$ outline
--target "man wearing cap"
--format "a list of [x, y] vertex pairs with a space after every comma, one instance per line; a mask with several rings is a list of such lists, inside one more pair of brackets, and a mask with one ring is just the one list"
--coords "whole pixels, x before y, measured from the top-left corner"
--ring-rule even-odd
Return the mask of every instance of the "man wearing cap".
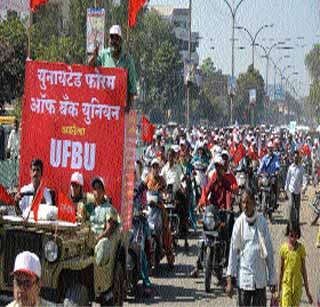
[[109, 48], [103, 49], [99, 52], [99, 45], [95, 49], [93, 55], [89, 61], [89, 65], [95, 65], [112, 68], [116, 67], [120, 67], [128, 70], [128, 107], [132, 106], [134, 99], [134, 97], [137, 93], [137, 89], [136, 85], [137, 79], [137, 75], [133, 59], [130, 55], [125, 53], [122, 40], [122, 33], [121, 29], [119, 25], [114, 25], [110, 28], [109, 35]]
[[[221, 155], [215, 157], [214, 161], [215, 163], [215, 170], [216, 170], [207, 186], [204, 190], [199, 205], [207, 205], [208, 203], [215, 206], [219, 209], [227, 209], [227, 191], [231, 192], [231, 186], [230, 182], [226, 179], [225, 174], [224, 161]], [[195, 269], [191, 272], [190, 277], [199, 277], [199, 272], [202, 268], [202, 264], [204, 255], [204, 245], [201, 245]]]
[[28, 251], [24, 251], [16, 256], [13, 273], [14, 280], [13, 287], [14, 297], [14, 301], [6, 306], [9, 307], [36, 307], [53, 306], [55, 305], [45, 300], [40, 297], [41, 281], [41, 266], [40, 261], [37, 255]]
[[[43, 162], [39, 159], [34, 159], [31, 163], [30, 169], [31, 183], [22, 187], [20, 191], [16, 194], [15, 198], [16, 204], [16, 209], [17, 213], [22, 215], [23, 217], [27, 217], [31, 208], [32, 201], [34, 196], [35, 196], [38, 189], [39, 188], [43, 173]], [[42, 203], [46, 203], [48, 205], [52, 205], [52, 200], [51, 195], [48, 189], [44, 188]]]
[[92, 193], [86, 193], [83, 191], [84, 181], [83, 176], [80, 172], [76, 172], [72, 174], [70, 182], [70, 197], [74, 205], [75, 205], [77, 214], [76, 214], [78, 223], [79, 222], [86, 222], [89, 218], [86, 209], [86, 205], [89, 203], [93, 203], [94, 201], [94, 197]]
[[[164, 190], [166, 186], [166, 182], [160, 174], [160, 161], [155, 158], [151, 163], [151, 171], [144, 181], [149, 191], [160, 192]], [[163, 219], [163, 238], [164, 248], [167, 258], [168, 263], [170, 267], [173, 267], [175, 259], [172, 248], [172, 236], [169, 225], [169, 219], [168, 214], [162, 203], [160, 203], [159, 206], [161, 208]]]
[[86, 207], [86, 211], [88, 212], [91, 226], [91, 230], [93, 231], [96, 236], [95, 256], [97, 265], [104, 265], [108, 260], [118, 240], [117, 239], [120, 233], [120, 225], [121, 227], [120, 217], [116, 210], [111, 204], [110, 200], [106, 198], [105, 193], [105, 185], [104, 181], [102, 177], [94, 177], [91, 183], [91, 186], [93, 190], [94, 199], [94, 203], [89, 203]]

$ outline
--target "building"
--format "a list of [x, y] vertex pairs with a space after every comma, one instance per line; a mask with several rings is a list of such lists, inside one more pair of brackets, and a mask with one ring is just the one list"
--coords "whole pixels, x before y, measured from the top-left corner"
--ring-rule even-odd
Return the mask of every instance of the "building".
[[[174, 32], [179, 44], [180, 53], [185, 63], [188, 62], [188, 57], [189, 35], [189, 8], [178, 8], [171, 6], [154, 6], [150, 9], [160, 15], [163, 19], [167, 20], [173, 27]], [[200, 39], [199, 32], [192, 32], [191, 39], [191, 64], [197, 67], [199, 64], [199, 56], [197, 50], [199, 46], [199, 41]]]

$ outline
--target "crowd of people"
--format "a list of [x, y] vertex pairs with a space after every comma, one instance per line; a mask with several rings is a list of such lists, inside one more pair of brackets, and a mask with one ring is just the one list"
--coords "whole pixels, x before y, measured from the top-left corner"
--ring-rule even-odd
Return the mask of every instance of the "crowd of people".
[[[169, 215], [161, 195], [168, 190], [172, 193], [177, 214], [180, 221], [177, 238], [183, 240], [185, 249], [189, 248], [188, 240], [190, 231], [196, 231], [202, 215], [209, 206], [215, 206], [217, 210], [234, 212], [234, 217], [228, 221], [228, 250], [225, 268], [226, 283], [221, 276], [219, 281], [228, 295], [232, 297], [234, 287], [238, 288], [238, 306], [266, 306], [266, 291], [269, 286], [273, 297], [281, 301], [281, 306], [299, 306], [304, 286], [310, 304], [315, 295], [310, 292], [305, 261], [307, 253], [303, 244], [299, 240], [301, 235], [300, 222], [300, 201], [309, 180], [313, 183], [317, 180], [320, 155], [319, 140], [301, 132], [291, 134], [288, 130], [261, 126], [254, 128], [249, 127], [210, 129], [204, 127], [187, 129], [178, 126], [173, 129], [164, 126], [158, 128], [151, 144], [147, 145], [136, 161], [134, 211], [140, 212], [153, 202], [160, 208], [163, 220], [162, 233], [164, 254], [171, 270], [174, 267], [177, 241], [172, 232]], [[78, 223], [89, 223], [96, 236], [95, 256], [97, 264], [102, 266], [113, 243], [112, 237], [119, 235], [121, 224], [119, 215], [106, 194], [104, 178], [96, 176], [91, 181], [91, 191], [85, 192], [83, 174], [76, 172], [71, 175], [69, 196], [76, 208], [77, 219]], [[286, 214], [287, 226], [286, 231], [287, 241], [282, 244], [278, 252], [280, 259], [280, 270], [277, 275], [274, 259], [273, 246], [268, 223], [269, 215], [259, 211], [259, 191], [261, 174], [275, 175], [275, 180], [270, 188], [276, 201], [271, 206], [270, 211], [275, 211], [279, 206], [280, 194], [289, 200], [286, 208], [281, 209]], [[31, 183], [22, 187], [15, 197], [16, 207], [16, 214], [29, 218], [33, 198], [40, 185], [44, 171], [42, 160], [34, 159], [30, 166]], [[27, 289], [31, 285], [37, 285], [41, 274], [37, 266], [36, 255], [17, 255], [16, 267], [23, 258], [27, 267], [32, 262], [33, 272], [15, 270], [15, 299], [22, 300], [23, 296], [20, 288]], [[144, 242], [141, 260], [141, 275], [146, 295], [152, 295], [152, 284], [149, 277], [152, 265], [152, 247], [150, 243], [151, 232], [147, 222], [144, 226], [146, 242]], [[205, 251], [203, 245], [199, 250], [198, 258], [190, 277], [197, 278], [201, 270]], [[237, 171], [245, 171], [248, 179], [238, 204], [239, 187]], [[43, 188], [43, 203], [52, 205], [53, 199], [49, 189]], [[320, 248], [320, 228], [318, 238], [315, 238], [316, 245]], [[37, 281], [24, 281], [28, 279]]]
[[[173, 184], [177, 200], [180, 191], [185, 196], [183, 206], [182, 223], [187, 223], [181, 234], [187, 248], [188, 229], [195, 229], [197, 222], [195, 212], [203, 212], [210, 204], [221, 210], [239, 211], [235, 222], [231, 221], [232, 234], [229, 239], [230, 245], [226, 270], [226, 292], [232, 296], [235, 279], [239, 294], [239, 306], [266, 306], [266, 289], [269, 285], [273, 297], [280, 300], [282, 306], [299, 306], [301, 298], [303, 284], [310, 304], [314, 301], [309, 289], [305, 262], [306, 252], [303, 244], [298, 241], [301, 235], [300, 224], [300, 212], [301, 194], [305, 192], [309, 181], [316, 185], [318, 181], [318, 167], [320, 155], [319, 139], [302, 132], [291, 133], [286, 129], [275, 128], [262, 126], [253, 128], [249, 127], [212, 129], [202, 127], [186, 129], [178, 126], [173, 129], [165, 126], [159, 126], [152, 140], [136, 163], [136, 183], [137, 191], [141, 191], [140, 185], [146, 182], [146, 189], [160, 191]], [[271, 205], [270, 212], [278, 210], [280, 194], [289, 201], [284, 204], [282, 210], [287, 221], [286, 235], [289, 239], [281, 247], [279, 253], [281, 264], [279, 275], [277, 279], [275, 268], [272, 242], [267, 221], [268, 216], [258, 212], [259, 198], [260, 177], [263, 173], [276, 178], [270, 187], [276, 201]], [[240, 211], [235, 205], [236, 196], [239, 190], [236, 174], [239, 170], [244, 170], [248, 176], [246, 187], [241, 196]], [[195, 268], [190, 277], [198, 277], [202, 268], [203, 252], [201, 247]], [[319, 237], [320, 229], [319, 234], [315, 240], [316, 246], [320, 247]], [[182, 205], [177, 201], [176, 205]]]

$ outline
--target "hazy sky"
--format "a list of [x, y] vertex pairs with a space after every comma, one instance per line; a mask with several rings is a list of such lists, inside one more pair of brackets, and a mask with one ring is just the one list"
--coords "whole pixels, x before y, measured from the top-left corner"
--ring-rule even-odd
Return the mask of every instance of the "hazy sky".
[[[280, 50], [274, 49], [271, 53], [271, 57], [277, 62], [284, 55], [290, 55], [290, 58], [281, 60], [279, 65], [283, 67], [290, 65], [295, 68], [287, 69], [286, 75], [296, 71], [300, 74], [289, 79], [291, 80], [297, 79], [305, 85], [300, 89], [299, 94], [307, 94], [310, 81], [304, 65], [304, 56], [320, 38], [320, 0], [244, 0], [237, 13], [236, 24], [245, 27], [253, 34], [262, 26], [266, 24], [274, 24], [273, 28], [264, 29], [258, 36], [257, 42], [265, 46], [271, 46], [274, 42], [287, 40], [287, 45], [295, 48], [291, 50]], [[193, 14], [192, 26], [194, 31], [199, 31], [202, 38], [198, 50], [201, 61], [208, 56], [212, 58], [216, 66], [225, 73], [231, 73], [231, 35], [232, 21], [230, 12], [224, 0], [193, 0], [192, 16]], [[245, 46], [245, 50], [235, 49], [235, 73], [246, 71], [251, 62], [251, 54], [250, 39], [247, 32], [236, 30], [236, 47]], [[151, 0], [149, 5], [171, 5], [181, 7], [188, 7], [189, 0]], [[264, 78], [266, 73], [266, 60], [262, 58], [263, 52], [258, 46], [255, 53], [255, 65], [261, 72]], [[274, 73], [272, 65], [269, 70], [269, 83], [273, 83]], [[241, 0], [227, 0], [231, 3], [237, 4]], [[297, 37], [305, 37], [299, 41]], [[211, 50], [212, 45], [215, 49]]]

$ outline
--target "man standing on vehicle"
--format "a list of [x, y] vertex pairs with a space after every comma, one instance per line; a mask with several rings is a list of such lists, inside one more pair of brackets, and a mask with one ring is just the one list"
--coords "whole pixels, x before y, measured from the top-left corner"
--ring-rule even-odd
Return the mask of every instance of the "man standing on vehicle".
[[231, 242], [227, 272], [227, 283], [226, 292], [231, 298], [233, 291], [232, 278], [237, 278], [239, 299], [238, 306], [266, 306], [267, 301], [266, 296], [266, 287], [270, 286], [271, 293], [275, 293], [275, 269], [272, 242], [267, 222], [262, 214], [258, 214], [255, 208], [255, 201], [253, 193], [249, 190], [245, 190], [242, 201], [243, 212], [236, 221], [233, 229]]
[[96, 65], [99, 66], [112, 68], [119, 67], [127, 69], [128, 73], [128, 86], [127, 90], [128, 94], [127, 105], [127, 111], [132, 106], [134, 101], [134, 97], [137, 93], [137, 89], [136, 85], [137, 79], [137, 75], [133, 59], [130, 55], [125, 52], [123, 45], [122, 37], [122, 33], [121, 29], [119, 25], [114, 25], [110, 28], [109, 35], [109, 48], [103, 49], [99, 52], [99, 45], [95, 49], [93, 55], [89, 60], [89, 65], [92, 66]]
[[[43, 162], [39, 159], [34, 159], [31, 163], [31, 173], [30, 171], [31, 179], [31, 183], [22, 187], [20, 191], [15, 195], [16, 209], [17, 213], [25, 218], [29, 213], [33, 199], [40, 185], [41, 180], [43, 173]], [[51, 195], [48, 188], [44, 188], [42, 203], [46, 203], [48, 205], [52, 205], [52, 200]]]
[[303, 184], [304, 169], [300, 162], [301, 162], [299, 151], [294, 151], [294, 162], [290, 166], [288, 170], [285, 187], [285, 191], [287, 192], [289, 197], [288, 212], [288, 222], [292, 222], [299, 223], [300, 221], [300, 214], [301, 192]]
[[56, 306], [40, 297], [41, 281], [41, 264], [39, 259], [37, 255], [28, 251], [24, 251], [16, 256], [13, 273], [13, 283], [14, 301], [6, 306], [9, 307], [34, 307], [38, 306], [45, 307]]

